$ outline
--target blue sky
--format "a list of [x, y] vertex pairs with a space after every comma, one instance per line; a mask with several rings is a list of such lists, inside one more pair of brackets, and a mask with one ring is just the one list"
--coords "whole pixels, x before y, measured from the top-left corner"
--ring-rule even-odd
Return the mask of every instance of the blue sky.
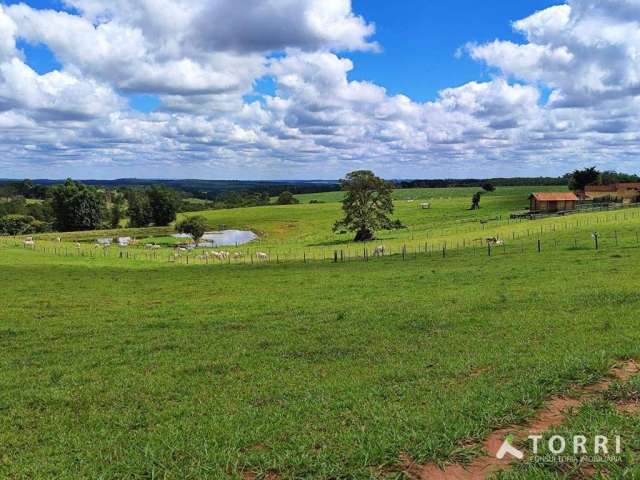
[[470, 42], [484, 43], [499, 38], [505, 40], [522, 41], [522, 36], [512, 30], [511, 22], [523, 18], [536, 11], [561, 3], [557, 1], [541, 0], [486, 0], [482, 1], [472, 0], [403, 0], [401, 9], [397, 2], [381, 0], [354, 0], [353, 5], [355, 11], [376, 24], [376, 40], [382, 45], [382, 52], [378, 54], [362, 53], [348, 56], [354, 59], [356, 67], [351, 78], [362, 80], [372, 80], [384, 86], [393, 94], [401, 93], [419, 101], [433, 100], [440, 90], [489, 77], [492, 71], [465, 55], [457, 56], [456, 52]]
[[277, 0], [64, 0], [0, 1], [0, 177], [183, 177], [256, 179], [299, 178], [337, 178], [354, 169], [369, 168], [385, 176], [410, 178], [557, 175], [585, 165], [635, 172], [639, 169], [640, 125], [640, 61], [634, 53], [640, 40], [640, 0], [499, 1]]

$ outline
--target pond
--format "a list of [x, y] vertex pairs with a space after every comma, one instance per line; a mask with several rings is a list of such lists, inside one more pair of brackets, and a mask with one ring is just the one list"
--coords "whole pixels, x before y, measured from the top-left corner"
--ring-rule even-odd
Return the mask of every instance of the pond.
[[[231, 230], [221, 230], [223, 231], [206, 232], [197, 246], [204, 247], [227, 246], [234, 246], [246, 244], [258, 238], [256, 234], [251, 231]], [[190, 235], [180, 234], [174, 234], [173, 238], [190, 238]]]

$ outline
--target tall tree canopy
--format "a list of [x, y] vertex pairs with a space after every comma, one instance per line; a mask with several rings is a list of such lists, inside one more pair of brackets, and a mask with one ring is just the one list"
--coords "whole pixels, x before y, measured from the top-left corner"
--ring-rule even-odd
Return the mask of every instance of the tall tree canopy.
[[575, 170], [571, 175], [569, 179], [569, 189], [573, 191], [584, 190], [587, 185], [599, 184], [601, 180], [601, 173], [594, 167], [590, 167], [582, 170]]
[[175, 190], [159, 185], [155, 185], [149, 189], [147, 193], [151, 210], [151, 215], [153, 223], [157, 226], [165, 226], [176, 220], [177, 212], [181, 201], [178, 194]]
[[96, 189], [70, 179], [67, 179], [64, 184], [54, 186], [51, 190], [51, 203], [55, 218], [55, 225], [57, 230], [64, 231], [93, 230], [100, 228], [105, 208], [104, 196]]
[[146, 191], [139, 189], [131, 189], [126, 192], [126, 197], [128, 205], [127, 211], [131, 227], [146, 227], [150, 225], [152, 221], [152, 211]]
[[342, 208], [345, 215], [343, 219], [336, 222], [334, 226], [334, 231], [345, 229], [356, 233], [355, 241], [366, 241], [374, 238], [375, 231], [379, 229], [392, 228], [393, 223], [389, 216], [393, 213], [394, 209], [391, 195], [393, 188], [392, 184], [378, 177], [372, 171], [364, 170], [351, 172], [340, 182], [342, 190], [346, 192]]

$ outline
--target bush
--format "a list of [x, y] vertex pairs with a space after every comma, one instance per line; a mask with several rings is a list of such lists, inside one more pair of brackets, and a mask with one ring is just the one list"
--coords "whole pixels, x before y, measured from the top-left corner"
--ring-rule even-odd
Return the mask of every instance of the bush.
[[488, 182], [484, 182], [481, 184], [481, 188], [487, 192], [492, 192], [496, 190], [496, 188], [492, 183]]
[[299, 200], [298, 199], [294, 197], [292, 193], [287, 191], [283, 191], [278, 197], [277, 202], [278, 205], [287, 205], [298, 204]]

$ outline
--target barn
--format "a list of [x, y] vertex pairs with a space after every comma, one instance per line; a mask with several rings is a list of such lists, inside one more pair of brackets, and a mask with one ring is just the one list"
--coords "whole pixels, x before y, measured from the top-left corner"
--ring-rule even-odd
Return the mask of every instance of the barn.
[[530, 194], [530, 213], [553, 213], [571, 211], [577, 210], [576, 209], [578, 198], [573, 192], [542, 192]]
[[640, 182], [621, 182], [616, 184], [606, 185], [590, 185], [586, 186], [584, 192], [578, 192], [587, 200], [609, 199], [612, 201], [619, 201], [625, 203], [632, 203], [640, 201]]

